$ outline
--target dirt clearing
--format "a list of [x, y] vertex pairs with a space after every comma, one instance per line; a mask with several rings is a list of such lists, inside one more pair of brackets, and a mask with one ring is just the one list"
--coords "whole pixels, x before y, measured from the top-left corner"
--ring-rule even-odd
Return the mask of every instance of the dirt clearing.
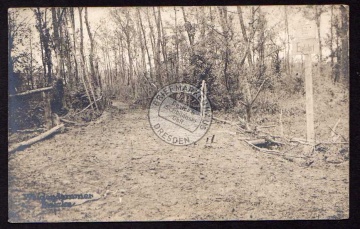
[[[215, 220], [290, 219], [339, 219], [348, 217], [349, 169], [348, 161], [336, 164], [320, 162], [307, 167], [277, 156], [255, 151], [240, 139], [241, 135], [228, 133], [229, 126], [214, 122], [205, 136], [194, 145], [181, 147], [168, 144], [159, 139], [153, 132], [149, 124], [146, 110], [134, 109], [127, 109], [126, 104], [119, 103], [115, 108], [108, 110], [105, 117], [84, 127], [68, 127], [66, 132], [55, 136], [9, 156], [9, 216], [12, 222], [95, 221]], [[94, 193], [99, 199], [70, 207], [56, 208], [42, 208], [40, 201], [24, 199], [23, 193], [42, 193], [50, 194], [76, 194]], [[206, 143], [206, 139], [215, 135], [214, 144]]]

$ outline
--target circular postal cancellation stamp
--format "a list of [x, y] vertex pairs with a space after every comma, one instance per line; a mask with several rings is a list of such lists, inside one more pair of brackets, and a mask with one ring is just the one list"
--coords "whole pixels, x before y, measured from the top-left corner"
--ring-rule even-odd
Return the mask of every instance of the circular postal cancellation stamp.
[[152, 100], [149, 111], [149, 118], [150, 124], [153, 130], [158, 137], [169, 144], [178, 145], [188, 145], [194, 143], [202, 138], [206, 133], [210, 126], [212, 118], [212, 113], [210, 104], [206, 96], [206, 88], [204, 91], [204, 82], [201, 90], [192, 85], [181, 83], [176, 83], [164, 87], [156, 94]]

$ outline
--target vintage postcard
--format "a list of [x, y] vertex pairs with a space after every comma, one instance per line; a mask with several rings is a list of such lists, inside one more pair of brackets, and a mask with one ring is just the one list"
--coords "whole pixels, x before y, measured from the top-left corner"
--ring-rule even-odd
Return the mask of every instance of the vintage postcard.
[[282, 5], [270, 6], [254, 5], [248, 6], [87, 7], [9, 8], [8, 13], [8, 108], [9, 222], [93, 222], [126, 221], [240, 220], [290, 220], [345, 219], [349, 217], [349, 5]]

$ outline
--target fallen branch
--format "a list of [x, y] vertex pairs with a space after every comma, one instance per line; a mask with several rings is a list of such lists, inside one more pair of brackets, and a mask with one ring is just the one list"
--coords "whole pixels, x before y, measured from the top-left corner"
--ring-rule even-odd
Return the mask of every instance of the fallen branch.
[[229, 131], [223, 130], [225, 131], [218, 131], [215, 133], [226, 133], [231, 135], [235, 135], [238, 133], [233, 131]]
[[68, 124], [73, 124], [75, 125], [82, 126], [86, 124], [79, 123], [72, 121], [62, 118], [60, 118], [60, 122], [61, 121]]
[[244, 102], [240, 100], [239, 102], [245, 106], [247, 106], [247, 103]]
[[45, 130], [45, 128], [38, 128], [36, 129], [31, 129], [17, 130], [17, 132], [24, 133], [38, 132], [41, 131]]
[[257, 128], [269, 128], [276, 127], [276, 125], [270, 125], [266, 126], [257, 126]]
[[86, 107], [82, 110], [74, 114], [75, 115], [77, 115], [83, 112], [91, 106], [96, 102], [102, 99], [102, 96], [99, 96], [101, 97], [91, 103]]
[[296, 148], [301, 144], [299, 143], [297, 143], [297, 144], [289, 149], [288, 149], [284, 151], [283, 152], [284, 156], [285, 154], [285, 153], [289, 152]]
[[289, 140], [292, 141], [293, 140], [294, 141], [307, 142], [306, 139], [300, 138], [296, 138], [294, 137]]
[[264, 139], [256, 139], [254, 140], [249, 140], [248, 142], [254, 145], [263, 144], [267, 143], [266, 142], [266, 140]]
[[238, 115], [238, 119], [243, 125], [247, 125], [248, 124], [244, 119], [239, 116]]
[[242, 134], [246, 133], [246, 130], [240, 127], [238, 127], [239, 133], [244, 133]]
[[9, 94], [10, 99], [12, 97], [20, 96], [23, 96], [35, 93], [47, 91], [53, 89], [53, 87], [45, 87], [47, 88], [42, 88], [28, 91], [16, 94], [10, 95]]
[[336, 135], [337, 135], [335, 132], [336, 129], [340, 121], [340, 117], [334, 126], [331, 130], [332, 130], [331, 134], [331, 138], [332, 138]]
[[143, 75], [146, 81], [157, 90], [158, 90], [158, 88], [154, 83], [150, 82], [150, 81], [147, 77], [145, 73], [144, 75]]
[[349, 144], [349, 142], [320, 142], [316, 143], [316, 145], [325, 144]]
[[252, 138], [248, 137], [240, 137], [237, 139], [242, 140], [250, 140]]
[[307, 145], [313, 145], [313, 144], [308, 142], [299, 140], [291, 139], [290, 138], [290, 142], [293, 142]]
[[259, 151], [267, 153], [276, 153], [281, 155], [280, 152], [281, 151], [273, 150], [269, 150], [258, 147], [254, 145], [250, 142], [246, 140], [244, 140], [245, 142], [251, 146]]
[[328, 126], [334, 133], [335, 134], [341, 136], [346, 142], [347, 140], [343, 135], [339, 134], [333, 130], [330, 126]]
[[257, 98], [262, 89], [263, 86], [266, 80], [267, 79], [264, 79], [257, 92], [253, 100], [251, 101], [250, 106], [251, 108]]
[[225, 123], [229, 124], [233, 126], [237, 125], [237, 123], [235, 123], [225, 120], [217, 118], [213, 116], [212, 119], [216, 120], [216, 121]]
[[267, 137], [266, 138], [265, 137], [266, 141], [268, 141], [272, 143], [274, 143], [280, 145], [285, 145], [287, 144], [279, 141], [273, 140]]
[[60, 131], [64, 126], [64, 124], [60, 124], [47, 131], [43, 133], [38, 136], [23, 142], [21, 142], [15, 145], [9, 149], [9, 153], [12, 153], [20, 149], [26, 148], [27, 147], [50, 136]]
[[286, 136], [282, 136], [274, 135], [268, 132], [261, 130], [257, 130], [260, 132], [266, 135], [265, 137], [271, 137], [275, 139], [275, 138], [286, 139], [284, 140], [289, 141], [287, 137]]

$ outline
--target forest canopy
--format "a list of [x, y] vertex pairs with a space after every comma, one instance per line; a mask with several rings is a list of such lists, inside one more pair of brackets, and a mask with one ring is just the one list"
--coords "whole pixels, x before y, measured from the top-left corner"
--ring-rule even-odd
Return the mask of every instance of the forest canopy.
[[[64, 113], [81, 109], [90, 105], [93, 111], [102, 111], [106, 98], [115, 97], [134, 102], [148, 104], [153, 95], [163, 86], [177, 82], [189, 83], [200, 88], [202, 80], [206, 80], [209, 99], [214, 110], [226, 110], [242, 107], [243, 115], [250, 121], [252, 108], [261, 90], [270, 90], [278, 94], [284, 84], [293, 90], [301, 92], [304, 61], [302, 55], [293, 55], [294, 42], [302, 35], [298, 28], [303, 24], [311, 24], [315, 28], [314, 35], [318, 40], [318, 50], [311, 58], [319, 77], [328, 77], [334, 82], [348, 85], [348, 7], [341, 5], [312, 5], [310, 6], [214, 6], [192, 7], [166, 7], [70, 8], [66, 7], [50, 8], [15, 8], [8, 11], [8, 41], [9, 94], [17, 93], [51, 86], [56, 84], [64, 86], [60, 93], [63, 97], [58, 111]], [[330, 69], [326, 76], [323, 69]]]

